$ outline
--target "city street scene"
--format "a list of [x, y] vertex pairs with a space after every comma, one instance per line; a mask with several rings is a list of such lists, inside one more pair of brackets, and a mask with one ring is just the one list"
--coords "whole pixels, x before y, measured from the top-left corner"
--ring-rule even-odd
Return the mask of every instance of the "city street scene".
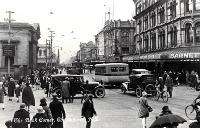
[[65, 0], [46, 0], [42, 1], [36, 0], [28, 2], [24, 0], [8, 0], [3, 2], [0, 12], [0, 128], [130, 128], [200, 128], [200, 13], [200, 0], [88, 0], [84, 1], [80, 0], [69, 1]]

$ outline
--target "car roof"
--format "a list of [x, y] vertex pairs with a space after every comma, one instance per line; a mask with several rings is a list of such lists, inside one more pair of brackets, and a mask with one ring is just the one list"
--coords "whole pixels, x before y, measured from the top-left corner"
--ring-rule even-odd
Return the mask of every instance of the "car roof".
[[71, 74], [54, 74], [56, 75], [51, 75], [51, 77], [83, 77], [83, 75], [79, 75]]
[[132, 71], [145, 72], [145, 71], [149, 72], [149, 70], [143, 69], [132, 69]]
[[123, 63], [104, 63], [102, 64], [97, 64], [94, 66], [101, 66], [105, 65], [103, 66], [112, 65], [118, 65], [125, 66], [123, 65], [127, 66], [129, 64]]

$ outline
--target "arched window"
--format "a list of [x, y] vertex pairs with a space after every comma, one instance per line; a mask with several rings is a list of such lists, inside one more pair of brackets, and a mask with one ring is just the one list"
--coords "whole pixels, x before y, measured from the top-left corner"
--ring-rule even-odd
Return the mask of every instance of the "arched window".
[[149, 47], [149, 38], [147, 34], [144, 38], [144, 50], [147, 51], [148, 51]]
[[190, 23], [187, 23], [185, 26], [185, 40], [186, 44], [192, 44], [193, 40], [192, 26]]
[[42, 56], [42, 50], [40, 48], [39, 52], [39, 56]]
[[154, 32], [152, 33], [151, 34], [151, 40], [152, 46], [152, 50], [156, 50], [156, 33]]
[[156, 15], [154, 11], [151, 13], [151, 27], [154, 27], [156, 24]]
[[196, 33], [195, 37], [196, 35], [195, 40], [198, 45], [199, 43], [200, 45], [200, 22], [199, 22], [195, 24], [195, 35]]

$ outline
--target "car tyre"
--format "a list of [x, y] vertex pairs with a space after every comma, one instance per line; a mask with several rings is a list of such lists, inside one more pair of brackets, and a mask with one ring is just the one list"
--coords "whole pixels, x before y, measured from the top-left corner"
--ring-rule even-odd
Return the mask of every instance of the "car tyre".
[[99, 98], [103, 98], [105, 95], [105, 89], [101, 87], [102, 88], [96, 88], [94, 92], [95, 97]]

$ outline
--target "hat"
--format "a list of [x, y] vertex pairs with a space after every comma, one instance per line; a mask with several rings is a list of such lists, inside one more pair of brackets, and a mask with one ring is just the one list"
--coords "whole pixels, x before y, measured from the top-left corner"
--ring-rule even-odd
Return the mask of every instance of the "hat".
[[43, 107], [42, 106], [38, 106], [37, 109], [38, 113], [43, 113]]
[[147, 92], [143, 91], [142, 94], [142, 96], [147, 96]]
[[41, 99], [40, 100], [40, 106], [46, 106], [47, 105], [46, 100], [47, 99], [43, 98]]
[[168, 106], [163, 106], [162, 111], [163, 112], [171, 112], [171, 111]]
[[26, 107], [25, 103], [21, 103], [20, 105], [20, 109], [24, 109]]

